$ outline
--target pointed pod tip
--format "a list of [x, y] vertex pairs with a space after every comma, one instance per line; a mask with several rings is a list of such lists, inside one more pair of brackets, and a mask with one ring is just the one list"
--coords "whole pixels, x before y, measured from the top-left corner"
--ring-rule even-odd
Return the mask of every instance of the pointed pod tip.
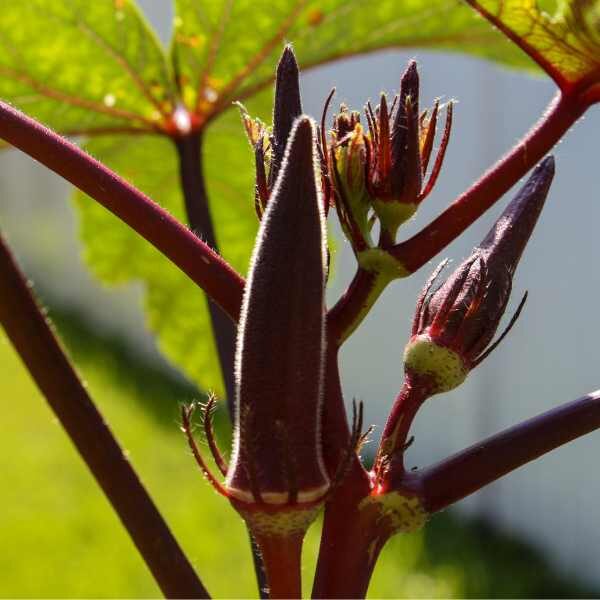
[[553, 155], [548, 155], [538, 164], [534, 170], [534, 175], [542, 176], [545, 178], [553, 178], [555, 171], [555, 160]]
[[497, 261], [502, 262], [510, 274], [514, 273], [523, 251], [533, 231], [546, 200], [554, 174], [554, 160], [553, 156], [548, 156], [536, 166], [529, 178], [503, 212], [479, 247], [486, 252]]
[[417, 63], [413, 58], [408, 64], [406, 69], [401, 78], [401, 89], [406, 90], [410, 93], [411, 90], [419, 85], [419, 76], [418, 72]]
[[549, 155], [536, 166], [527, 182], [525, 184], [518, 195], [518, 197], [528, 197], [537, 196], [539, 203], [543, 204], [554, 176], [555, 172], [555, 161], [553, 155]]
[[298, 116], [294, 123], [294, 127], [311, 128], [315, 125], [314, 119], [308, 115], [304, 114]]
[[276, 68], [276, 87], [280, 86], [284, 88], [282, 91], [288, 95], [293, 95], [284, 99], [288, 102], [292, 102], [292, 106], [290, 110], [297, 110], [300, 105], [299, 80], [299, 67], [292, 46], [289, 44], [285, 46]]
[[282, 54], [278, 63], [277, 70], [278, 73], [283, 70], [289, 71], [290, 70], [294, 70], [297, 72], [299, 69], [298, 65], [292, 45], [288, 43], [284, 47]]
[[269, 184], [273, 185], [281, 165], [286, 144], [294, 119], [302, 114], [302, 107], [299, 83], [299, 70], [294, 53], [290, 45], [286, 45], [277, 66], [276, 75], [273, 117], [273, 138], [272, 161], [269, 177]]
[[299, 145], [303, 147], [307, 146], [311, 147], [312, 152], [312, 144], [315, 138], [316, 124], [314, 120], [309, 116], [305, 115], [301, 115], [294, 121], [290, 135], [291, 145], [290, 152], [294, 146]]

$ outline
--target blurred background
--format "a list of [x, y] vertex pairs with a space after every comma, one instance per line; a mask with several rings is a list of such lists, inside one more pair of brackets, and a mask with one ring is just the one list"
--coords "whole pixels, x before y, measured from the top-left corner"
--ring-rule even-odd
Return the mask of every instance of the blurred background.
[[[106, 289], [94, 281], [81, 262], [76, 219], [71, 207], [68, 186], [20, 153], [9, 151], [0, 154], [0, 222], [104, 413], [212, 592], [221, 597], [255, 593], [243, 528], [230, 509], [204, 485], [177, 430], [177, 403], [198, 397], [198, 392], [160, 357], [144, 325], [139, 286]], [[523, 315], [502, 345], [456, 392], [433, 398], [420, 412], [414, 428], [415, 442], [408, 453], [409, 466], [424, 466], [515, 423], [600, 387], [597, 350], [597, 297], [599, 288], [597, 228], [600, 216], [597, 141], [600, 113], [592, 109], [556, 149], [557, 175], [538, 227], [517, 272], [509, 315], [526, 289], [530, 295]], [[396, 538], [387, 546], [370, 591], [373, 597], [591, 597], [600, 595], [600, 573], [596, 565], [600, 542], [600, 476], [597, 468], [600, 433], [585, 437], [509, 475], [432, 521], [424, 533]], [[5, 406], [0, 455], [0, 596], [155, 596], [158, 592], [127, 537], [6, 341], [0, 334], [0, 390]], [[318, 117], [330, 87], [337, 86], [336, 100], [357, 109], [383, 91], [395, 92], [407, 59], [416, 58], [420, 66], [422, 107], [439, 97], [457, 100], [453, 134], [438, 187], [404, 230], [406, 237], [423, 227], [525, 133], [541, 114], [555, 91], [551, 83], [471, 58], [417, 50], [406, 52], [384, 52], [341, 62], [305, 73], [301, 80], [305, 111]], [[342, 377], [346, 399], [364, 400], [367, 420], [380, 430], [402, 380], [402, 355], [418, 292], [442, 256], [459, 261], [479, 242], [506, 203], [508, 196], [430, 264], [410, 279], [393, 284], [342, 353]], [[354, 271], [353, 254], [338, 234], [335, 276], [329, 290], [330, 303], [344, 290]], [[139, 0], [164, 41], [168, 39], [171, 20], [168, 3]], [[317, 527], [312, 529], [307, 548], [307, 590], [318, 541]]]

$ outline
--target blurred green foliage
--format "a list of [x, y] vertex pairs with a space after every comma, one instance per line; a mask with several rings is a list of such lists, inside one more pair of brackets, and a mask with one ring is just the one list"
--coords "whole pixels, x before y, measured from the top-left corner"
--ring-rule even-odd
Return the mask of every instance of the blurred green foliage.
[[[132, 543], [4, 337], [0, 337], [1, 390], [5, 403], [0, 469], [2, 484], [0, 494], [0, 597], [157, 597], [159, 592]], [[162, 366], [149, 365], [130, 353], [120, 341], [91, 331], [82, 319], [51, 313], [94, 399], [129, 454], [131, 460], [214, 597], [256, 597], [256, 591], [245, 530], [237, 514], [203, 481], [178, 430], [178, 403], [199, 397], [194, 387]], [[597, 597], [599, 593], [563, 579], [553, 572], [541, 555], [523, 542], [501, 535], [486, 523], [468, 521], [446, 513], [433, 519], [422, 533], [392, 538], [379, 562], [369, 594], [379, 598], [455, 597]], [[318, 525], [310, 530], [305, 549], [305, 595], [308, 591], [318, 548]], [[223, 413], [217, 414], [218, 426], [223, 431]]]

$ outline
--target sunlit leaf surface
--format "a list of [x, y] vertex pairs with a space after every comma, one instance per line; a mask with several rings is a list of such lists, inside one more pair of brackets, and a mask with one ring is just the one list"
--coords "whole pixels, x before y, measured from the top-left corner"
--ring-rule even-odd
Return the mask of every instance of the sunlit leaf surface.
[[171, 112], [175, 99], [175, 90], [169, 64], [157, 39], [134, 2], [127, 0], [68, 1], [32, 0], [21, 2], [0, 0], [0, 96], [49, 126], [62, 132], [93, 132], [116, 129], [153, 129]]
[[563, 88], [568, 88], [579, 81], [591, 78], [600, 80], [600, 2], [596, 0], [562, 0], [556, 3], [547, 1], [542, 3], [531, 0], [467, 0], [487, 18], [508, 35], [548, 72]]

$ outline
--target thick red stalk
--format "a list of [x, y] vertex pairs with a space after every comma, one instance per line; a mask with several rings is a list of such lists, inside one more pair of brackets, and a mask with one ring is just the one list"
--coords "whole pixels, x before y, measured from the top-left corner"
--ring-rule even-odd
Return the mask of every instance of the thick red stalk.
[[398, 395], [395, 400], [389, 415], [382, 434], [382, 438], [387, 438], [394, 435], [396, 439], [394, 450], [402, 447], [405, 443], [413, 420], [416, 413], [423, 402], [428, 396], [427, 389], [423, 388], [419, 385], [414, 385], [412, 381], [407, 377]]
[[70, 182], [104, 206], [151, 243], [204, 290], [234, 321], [238, 320], [244, 284], [243, 279], [211, 248], [149, 198], [72, 143], [5, 103], [0, 101], [0, 137], [38, 161]]
[[[367, 560], [372, 532], [365, 529], [365, 524], [358, 510], [358, 504], [370, 493], [370, 484], [368, 475], [357, 457], [352, 462], [348, 472], [326, 507], [319, 555], [313, 587], [313, 598], [361, 597], [366, 591], [374, 563]], [[329, 343], [325, 375], [325, 386], [323, 432], [324, 458], [331, 477], [336, 470], [350, 441], [350, 433], [347, 422], [339, 375], [337, 345]]]
[[[426, 382], [415, 381], [406, 375], [405, 381], [393, 405], [384, 428], [374, 468], [377, 482], [378, 493], [386, 493], [389, 482], [401, 479], [405, 473], [404, 466], [404, 451], [407, 446], [408, 435], [415, 417], [422, 404], [430, 395]], [[378, 469], [382, 467], [382, 460], [386, 463], [385, 472], [379, 473]]]
[[292, 598], [302, 598], [301, 589], [301, 556], [304, 533], [294, 535], [282, 536], [275, 538], [268, 536], [257, 536], [257, 542], [267, 569], [268, 594], [266, 597], [271, 599]]
[[542, 158], [564, 135], [568, 130], [582, 115], [586, 108], [577, 96], [567, 96], [559, 92], [550, 104], [542, 117], [529, 133], [473, 185], [453, 202], [446, 210], [412, 238], [396, 245], [391, 252], [410, 272], [414, 272], [424, 265], [464, 231], [486, 211]]
[[[333, 476], [348, 447], [351, 437], [351, 433], [348, 423], [341, 385], [338, 364], [338, 346], [328, 338], [326, 354], [324, 379], [323, 421], [322, 426], [323, 450], [325, 463], [330, 476]], [[366, 482], [368, 474], [361, 468]], [[360, 462], [355, 460], [356, 465], [360, 467]]]
[[355, 472], [351, 472], [330, 503], [326, 507], [319, 557], [313, 587], [312, 598], [365, 598], [371, 577], [379, 554], [390, 534], [386, 531], [378, 532], [378, 525], [381, 521], [373, 512], [359, 510], [359, 504], [366, 496], [361, 489], [361, 484], [355, 480]]
[[[364, 504], [372, 491], [373, 484], [358, 459], [352, 464], [348, 474], [326, 508], [320, 551], [313, 591], [313, 598], [360, 598], [365, 597], [378, 556], [385, 543], [394, 532], [373, 503], [370, 507]], [[403, 446], [413, 419], [424, 398], [421, 388], [406, 384], [399, 394], [382, 438], [393, 437], [396, 442], [391, 451]], [[326, 402], [326, 406], [339, 406], [342, 402], [337, 365], [334, 361], [337, 351], [333, 351], [330, 356]], [[399, 468], [394, 471], [393, 475], [400, 477], [404, 472], [399, 462]], [[335, 429], [340, 429], [339, 423]]]
[[29, 286], [0, 235], [0, 321], [8, 336], [36, 383], [121, 520], [164, 594], [172, 598], [209, 598], [208, 594], [138, 477], [129, 461], [77, 376], [52, 331], [48, 321], [36, 303]]
[[576, 400], [553, 409], [497, 434], [460, 452], [417, 474], [411, 487], [416, 487], [423, 500], [426, 509], [430, 512], [438, 511], [467, 496], [508, 473], [554, 449], [575, 439], [600, 428], [600, 392], [596, 391]]
[[364, 308], [367, 304], [369, 296], [376, 284], [377, 277], [375, 273], [366, 270], [359, 266], [353, 279], [347, 289], [339, 300], [328, 312], [328, 318], [327, 320], [330, 342], [339, 348], [343, 342], [351, 331], [355, 328], [358, 316], [363, 312]]

